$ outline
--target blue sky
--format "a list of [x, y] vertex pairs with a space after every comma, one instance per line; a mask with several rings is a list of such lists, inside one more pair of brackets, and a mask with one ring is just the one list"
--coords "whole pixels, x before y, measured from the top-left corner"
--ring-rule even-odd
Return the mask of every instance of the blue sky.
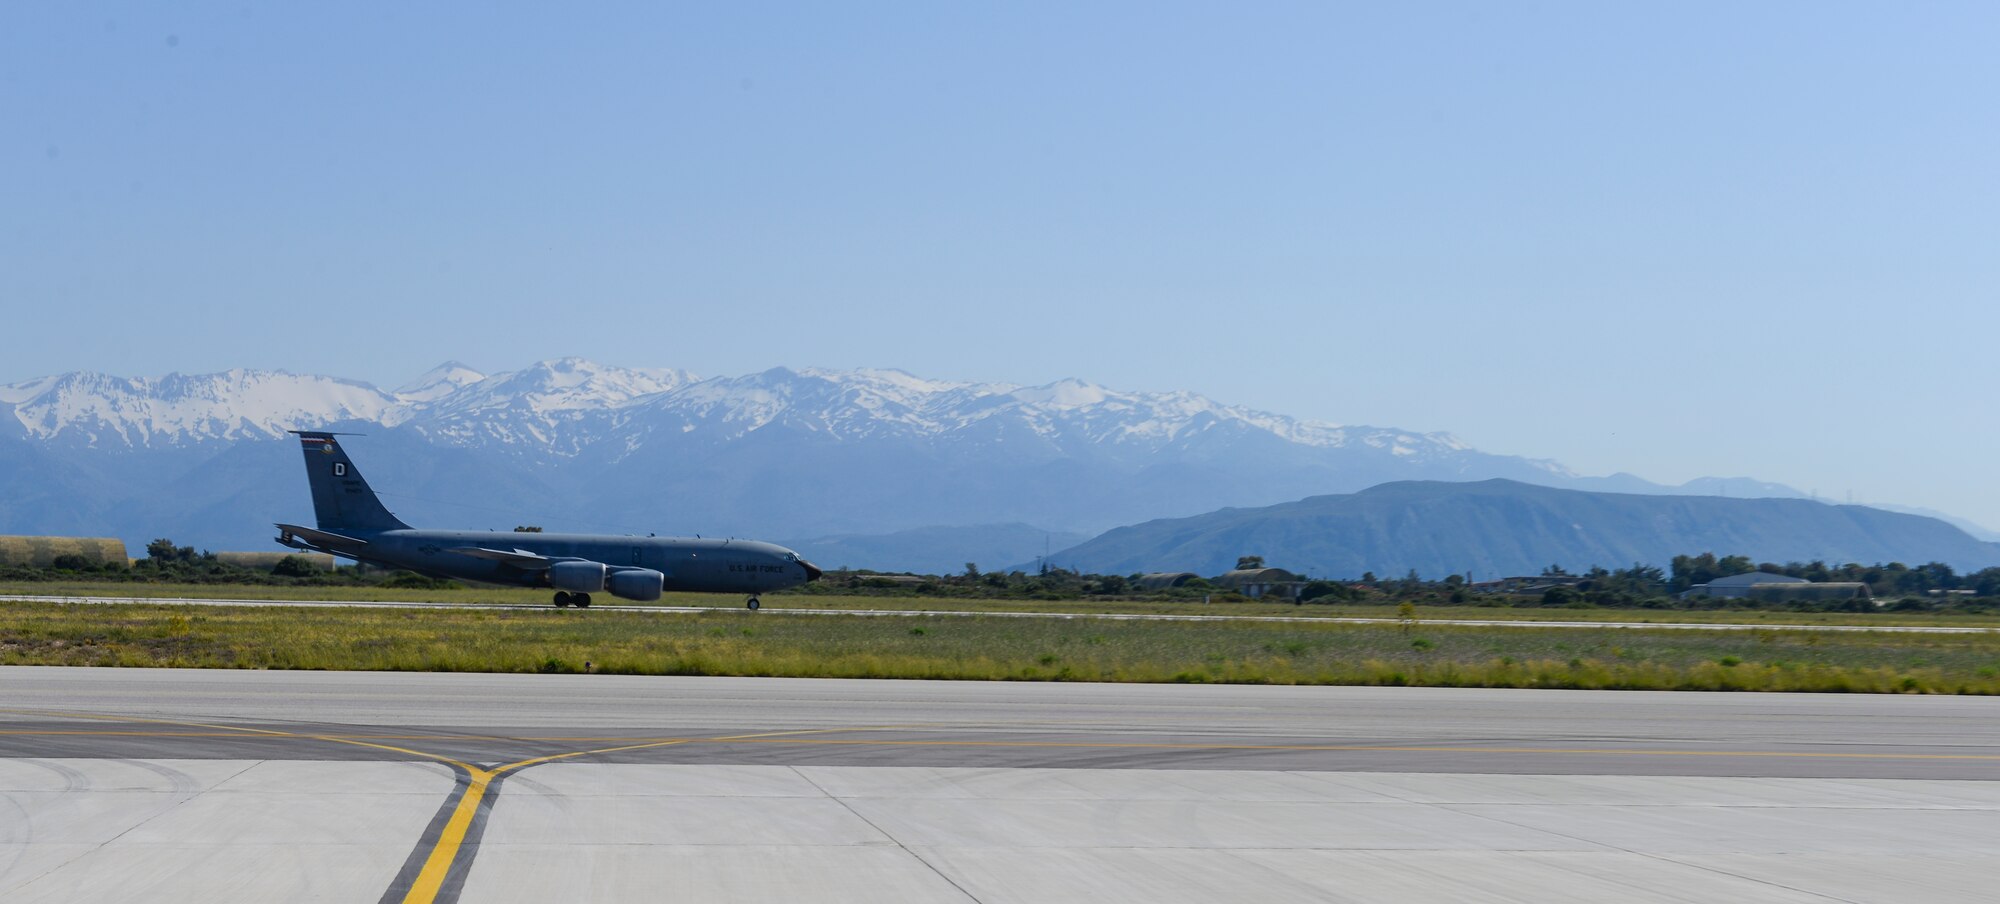
[[2000, 276], [1999, 8], [1991, 4], [1072, 4], [552, 5], [17, 3], [0, 11], [0, 342], [0, 383], [82, 368], [136, 376], [253, 366], [338, 374], [393, 386], [448, 358], [496, 371], [559, 355], [724, 375], [780, 366], [897, 366], [926, 376], [1039, 383], [1072, 375], [1129, 389], [1186, 389], [1295, 416], [1453, 432], [1482, 448], [1674, 482], [1702, 475], [1751, 475], [1843, 497], [1931, 506], [2000, 526], [1994, 356]]

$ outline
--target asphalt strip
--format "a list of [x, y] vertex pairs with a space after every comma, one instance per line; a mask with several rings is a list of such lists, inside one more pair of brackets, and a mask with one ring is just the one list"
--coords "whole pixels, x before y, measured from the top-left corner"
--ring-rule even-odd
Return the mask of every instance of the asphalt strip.
[[[1398, 618], [1222, 615], [1140, 614], [930, 610], [835, 609], [766, 607], [756, 611], [776, 615], [814, 615], [872, 617], [949, 617], [1129, 621], [1304, 623], [1311, 624], [1403, 624]], [[1823, 625], [1715, 623], [1559, 621], [1446, 619], [1422, 618], [1421, 624], [1436, 626], [1593, 629], [1606, 628], [1731, 631], [1766, 630], [1867, 633], [1954, 634], [2000, 633], [1999, 627]], [[494, 610], [549, 610], [555, 607], [539, 604], [475, 604], [348, 600], [274, 600], [33, 595], [0, 595], [0, 602], [46, 602], [95, 605], [138, 604], [314, 608], [369, 607], [403, 609]], [[611, 605], [587, 610], [599, 612], [666, 613], [689, 614], [746, 611], [732, 608], [631, 605]]]

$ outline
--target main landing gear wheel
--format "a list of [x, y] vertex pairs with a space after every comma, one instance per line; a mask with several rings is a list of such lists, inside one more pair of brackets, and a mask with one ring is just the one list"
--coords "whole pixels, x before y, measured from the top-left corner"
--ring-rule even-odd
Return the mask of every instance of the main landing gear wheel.
[[759, 598], [755, 596], [751, 596], [746, 603], [748, 609], [753, 610], [759, 609], [761, 604]]
[[560, 608], [572, 606], [572, 594], [568, 592], [559, 591], [554, 594], [553, 602], [555, 606]]
[[591, 606], [591, 600], [590, 595], [586, 593], [558, 592], [554, 594], [554, 605], [558, 607], [569, 607], [573, 606], [581, 608]]

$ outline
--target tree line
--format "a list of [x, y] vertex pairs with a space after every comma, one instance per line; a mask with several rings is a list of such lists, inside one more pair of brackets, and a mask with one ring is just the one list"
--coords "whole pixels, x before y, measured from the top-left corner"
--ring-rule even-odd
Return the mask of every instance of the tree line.
[[[1614, 569], [1594, 565], [1579, 574], [1553, 564], [1542, 570], [1550, 585], [1527, 593], [1486, 592], [1458, 574], [1427, 580], [1412, 569], [1400, 578], [1365, 573], [1358, 579], [1306, 579], [1287, 589], [1284, 600], [1308, 604], [1396, 604], [1602, 608], [1756, 608], [1872, 610], [1880, 605], [1950, 611], [2000, 611], [2000, 566], [1964, 573], [1937, 561], [1912, 566], [1902, 563], [1759, 562], [1747, 556], [1706, 553], [1673, 556], [1666, 568], [1641, 563]], [[985, 571], [968, 562], [960, 573], [941, 575], [894, 574], [852, 569], [830, 570], [822, 581], [792, 591], [807, 594], [867, 595], [1048, 600], [1117, 599], [1238, 603], [1246, 599], [1212, 578], [1196, 578], [1171, 588], [1142, 588], [1142, 575], [1091, 574], [1053, 566], [1035, 571]], [[347, 566], [327, 571], [302, 556], [286, 556], [268, 570], [230, 564], [209, 553], [162, 538], [146, 545], [147, 556], [132, 563], [97, 563], [80, 556], [59, 557], [47, 568], [0, 566], [0, 580], [30, 581], [79, 579], [218, 584], [375, 584], [429, 586], [438, 583], [414, 574], [366, 572]], [[1678, 599], [1678, 595], [1697, 585], [1756, 570], [1814, 581], [1865, 584], [1874, 600], [1814, 600]], [[1263, 567], [1263, 557], [1246, 555], [1237, 562], [1240, 568]]]

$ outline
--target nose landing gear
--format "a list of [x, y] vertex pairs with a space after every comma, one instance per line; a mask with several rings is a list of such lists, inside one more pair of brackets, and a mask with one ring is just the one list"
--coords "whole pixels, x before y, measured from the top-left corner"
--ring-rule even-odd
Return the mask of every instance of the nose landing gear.
[[749, 610], [758, 610], [761, 604], [759, 598], [754, 595], [748, 598], [746, 605]]

